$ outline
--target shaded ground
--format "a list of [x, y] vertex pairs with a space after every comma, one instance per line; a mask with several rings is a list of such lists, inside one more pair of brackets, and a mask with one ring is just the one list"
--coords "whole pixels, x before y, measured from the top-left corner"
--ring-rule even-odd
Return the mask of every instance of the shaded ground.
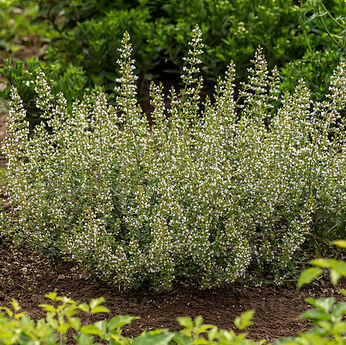
[[[308, 295], [319, 296], [325, 296], [336, 295], [336, 290], [332, 288], [317, 288], [300, 292], [292, 290], [267, 288], [250, 288], [236, 285], [223, 289], [218, 289], [203, 291], [187, 288], [177, 288], [162, 295], [155, 295], [147, 291], [143, 290], [126, 294], [99, 281], [89, 281], [79, 277], [73, 270], [69, 263], [57, 263], [37, 255], [25, 248], [16, 248], [9, 243], [1, 242], [0, 247], [0, 305], [8, 307], [12, 297], [16, 298], [28, 315], [37, 320], [45, 316], [37, 305], [48, 302], [43, 298], [44, 294], [55, 291], [60, 295], [64, 295], [79, 301], [88, 301], [92, 298], [104, 296], [106, 300], [106, 306], [110, 309], [113, 316], [117, 314], [138, 316], [142, 319], [136, 320], [124, 333], [129, 336], [138, 336], [144, 329], [167, 328], [178, 331], [179, 326], [176, 320], [178, 316], [193, 316], [202, 315], [206, 323], [211, 323], [225, 329], [233, 328], [233, 319], [245, 310], [256, 309], [254, 325], [249, 328], [249, 336], [256, 340], [265, 339], [272, 341], [280, 337], [293, 335], [310, 327], [308, 322], [299, 318], [300, 314], [307, 309], [308, 305], [303, 301]], [[107, 317], [101, 314], [101, 318]]]

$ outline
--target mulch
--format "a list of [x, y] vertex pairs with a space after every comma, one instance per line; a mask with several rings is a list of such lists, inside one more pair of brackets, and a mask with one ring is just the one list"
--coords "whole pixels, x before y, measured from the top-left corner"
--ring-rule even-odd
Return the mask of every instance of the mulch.
[[53, 261], [53, 259], [41, 256], [22, 246], [17, 248], [10, 242], [2, 240], [0, 246], [0, 305], [9, 306], [12, 298], [15, 298], [30, 317], [37, 320], [45, 316], [38, 304], [50, 302], [44, 298], [45, 294], [55, 291], [61, 296], [65, 296], [81, 302], [88, 302], [92, 298], [104, 296], [106, 300], [106, 305], [111, 311], [110, 316], [106, 314], [90, 317], [89, 322], [117, 315], [125, 315], [140, 316], [125, 331], [125, 335], [133, 337], [137, 336], [144, 330], [159, 328], [167, 328], [173, 331], [179, 330], [180, 326], [175, 319], [180, 316], [193, 316], [202, 315], [205, 323], [217, 325], [220, 329], [234, 329], [234, 319], [245, 311], [251, 309], [255, 310], [254, 324], [247, 329], [250, 338], [256, 340], [265, 339], [269, 341], [273, 341], [281, 337], [294, 335], [307, 330], [311, 327], [309, 321], [299, 318], [300, 314], [306, 310], [309, 306], [303, 299], [309, 296], [319, 297], [337, 295], [337, 289], [331, 286], [310, 288], [299, 291], [280, 288], [262, 287], [258, 288], [242, 286], [238, 284], [232, 285], [224, 288], [201, 291], [193, 288], [178, 286], [166, 293], [157, 295], [144, 288], [128, 293], [123, 292], [101, 281], [84, 279], [75, 272], [71, 263]]

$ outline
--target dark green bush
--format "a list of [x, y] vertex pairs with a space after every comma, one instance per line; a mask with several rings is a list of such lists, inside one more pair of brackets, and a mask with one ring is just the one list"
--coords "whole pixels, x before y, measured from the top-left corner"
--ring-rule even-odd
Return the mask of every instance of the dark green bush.
[[[0, 73], [6, 76], [10, 84], [15, 85], [22, 98], [23, 102], [27, 109], [27, 120], [29, 121], [31, 129], [40, 122], [42, 112], [36, 107], [34, 99], [36, 94], [35, 87], [35, 81], [37, 78], [37, 72], [40, 67], [45, 73], [52, 89], [56, 93], [62, 91], [67, 100], [71, 101], [82, 96], [85, 91], [85, 87], [87, 83], [85, 73], [80, 67], [76, 67], [72, 65], [64, 65], [58, 61], [53, 64], [49, 64], [39, 61], [38, 58], [31, 58], [27, 60], [26, 64], [21, 60], [14, 62], [9, 58], [5, 63], [4, 68], [0, 69]], [[9, 99], [11, 89], [7, 88], [0, 92], [0, 96]]]
[[18, 0], [2, 0], [0, 3], [0, 59], [10, 54], [16, 53], [27, 44], [30, 44], [29, 39], [38, 34], [44, 35], [43, 34], [46, 28], [46, 24], [32, 25], [28, 25], [28, 21], [29, 21], [38, 16], [38, 10], [37, 1], [25, 1], [25, 2]]
[[300, 26], [304, 37], [305, 51], [301, 59], [292, 60], [282, 68], [281, 74], [283, 81], [283, 90], [292, 91], [299, 78], [303, 78], [307, 83], [312, 93], [312, 98], [316, 99], [320, 98], [327, 93], [332, 70], [337, 65], [338, 61], [345, 59], [346, 37], [346, 27], [345, 23], [346, 13], [346, 2], [342, 0], [334, 0], [328, 1], [314, 0], [302, 1], [299, 20]]
[[[237, 66], [240, 79], [244, 79], [249, 62], [259, 44], [263, 47], [268, 60], [269, 67], [276, 65], [282, 66], [284, 63], [302, 56], [305, 50], [305, 43], [298, 23], [299, 15], [299, 8], [295, 6], [293, 1], [279, 0], [269, 1], [229, 1], [193, 0], [188, 2], [164, 0], [160, 1], [149, 1], [115, 2], [112, 7], [110, 2], [80, 1], [71, 3], [64, 1], [41, 1], [41, 15], [55, 25], [61, 35], [52, 44], [48, 57], [51, 61], [57, 53], [64, 55], [69, 62], [84, 66], [92, 82], [97, 84], [105, 81], [106, 71], [112, 73], [115, 59], [115, 50], [124, 31], [128, 30], [132, 38], [139, 73], [144, 77], [149, 77], [148, 73], [155, 72], [154, 67], [161, 63], [160, 72], [165, 69], [182, 73], [181, 58], [187, 54], [185, 43], [194, 25], [199, 24], [204, 34], [207, 49], [205, 59], [205, 75], [213, 81], [224, 71], [230, 60], [234, 60]], [[167, 67], [162, 63], [164, 59], [168, 60]], [[112, 83], [114, 78], [110, 74]]]
[[[336, 45], [340, 49], [345, 49], [337, 35], [342, 36], [341, 27], [335, 24], [335, 20], [344, 15], [345, 7], [343, 0], [328, 1], [329, 15], [321, 8], [320, 1], [303, 1], [300, 9], [297, 5], [297, 1], [275, 0], [271, 1], [257, 0], [249, 2], [241, 0], [233, 1], [195, 0], [184, 2], [179, 0], [125, 1], [112, 2], [108, 1], [40, 1], [42, 18], [48, 19], [61, 34], [52, 45], [52, 50], [66, 56], [73, 63], [81, 64], [89, 73], [98, 75], [114, 65], [114, 53], [122, 34], [126, 29], [130, 34], [136, 52], [139, 45], [142, 51], [136, 53], [137, 67], [142, 76], [147, 76], [157, 64], [162, 63], [163, 58], [168, 60], [167, 68], [182, 73], [181, 57], [187, 55], [185, 43], [194, 25], [198, 23], [204, 34], [206, 50], [204, 74], [213, 81], [224, 71], [230, 60], [234, 60], [238, 68], [239, 78], [243, 80], [246, 76], [246, 69], [249, 65], [249, 61], [258, 45], [263, 47], [270, 67], [283, 67], [287, 62], [304, 57], [305, 51], [317, 49], [323, 51]], [[343, 20], [339, 18], [341, 26]]]
[[[276, 65], [281, 69], [282, 91], [294, 89], [301, 77], [305, 80], [312, 93], [312, 99], [320, 99], [326, 94], [331, 74], [339, 59], [343, 59], [345, 51], [345, 30], [344, 21], [346, 8], [344, 0], [330, 0], [326, 8], [321, 0], [310, 1], [278, 0], [231, 1], [193, 0], [186, 2], [178, 0], [99, 1], [93, 0], [43, 0], [38, 1], [39, 15], [32, 21], [35, 23], [44, 21], [50, 24], [53, 30], [47, 32], [50, 42], [44, 58], [50, 64], [59, 65], [59, 74], [79, 74], [85, 72], [85, 86], [91, 88], [101, 84], [109, 95], [114, 86], [118, 73], [115, 63], [119, 56], [117, 49], [124, 30], [129, 32], [134, 49], [134, 58], [136, 62], [136, 74], [140, 76], [139, 81], [166, 78], [168, 73], [175, 78], [183, 72], [182, 57], [187, 55], [186, 42], [194, 24], [199, 24], [202, 30], [206, 47], [204, 58], [203, 75], [208, 82], [215, 82], [218, 76], [224, 72], [228, 63], [233, 60], [237, 66], [236, 79], [238, 83], [245, 80], [252, 56], [259, 45], [263, 47], [270, 69]], [[16, 83], [21, 73], [16, 67], [8, 67], [3, 73], [20, 92], [21, 87]], [[67, 87], [72, 96], [78, 98], [80, 94], [79, 86], [75, 89]], [[66, 92], [66, 84], [57, 81], [58, 91]], [[27, 62], [32, 65], [31, 70], [36, 68], [36, 62]], [[12, 77], [19, 73], [18, 78]]]

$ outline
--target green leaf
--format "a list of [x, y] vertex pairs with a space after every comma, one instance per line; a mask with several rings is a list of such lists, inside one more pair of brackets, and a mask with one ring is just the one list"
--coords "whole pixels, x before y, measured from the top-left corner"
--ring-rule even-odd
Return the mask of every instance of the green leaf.
[[332, 316], [323, 311], [318, 309], [311, 309], [313, 310], [309, 310], [300, 315], [300, 317], [309, 319], [313, 321], [327, 320], [330, 321], [332, 320]]
[[332, 259], [325, 259], [319, 258], [321, 259], [315, 259], [310, 261], [310, 263], [316, 266], [319, 266], [325, 268], [329, 268], [334, 266], [337, 262], [336, 260]]
[[200, 327], [202, 325], [203, 321], [203, 317], [201, 316], [197, 316], [194, 321], [195, 325], [195, 327]]
[[155, 334], [154, 335], [147, 333], [144, 335], [137, 337], [132, 343], [132, 345], [168, 345], [169, 343], [175, 335], [175, 333], [169, 333], [171, 332], [167, 333]]
[[91, 335], [84, 333], [82, 333], [79, 337], [77, 343], [77, 345], [90, 345], [94, 344], [94, 339]]
[[94, 325], [86, 325], [81, 328], [80, 332], [86, 334], [98, 335], [102, 335], [102, 333], [99, 328], [98, 328]]
[[219, 329], [215, 326], [213, 326], [211, 330], [208, 333], [208, 339], [209, 341], [213, 341], [214, 340], [218, 330]]
[[198, 334], [205, 333], [210, 329], [214, 327], [213, 325], [206, 324], [204, 325], [203, 325], [199, 327], [198, 328], [197, 332], [196, 333]]
[[59, 333], [64, 334], [66, 334], [68, 330], [69, 330], [71, 326], [67, 323], [62, 323], [64, 324], [59, 325], [57, 329]]
[[111, 319], [108, 324], [108, 328], [111, 332], [112, 331], [115, 329], [119, 330], [122, 327], [131, 323], [133, 321], [131, 320], [139, 319], [139, 317], [133, 317], [128, 315], [124, 316], [119, 315]]
[[194, 340], [190, 337], [184, 334], [178, 333], [177, 332], [173, 338], [173, 340], [179, 345], [188, 345], [192, 343], [193, 341]]
[[330, 272], [330, 279], [333, 285], [336, 285], [341, 277], [341, 275], [337, 270], [333, 269], [331, 269]]
[[324, 311], [328, 313], [331, 311], [333, 306], [335, 302], [335, 298], [333, 297], [329, 297], [327, 298], [322, 298], [315, 300], [317, 307]]
[[107, 321], [103, 320], [95, 323], [93, 324], [101, 331], [103, 335], [105, 335], [107, 331]]
[[11, 317], [13, 316], [13, 313], [9, 308], [5, 307], [0, 307], [0, 311], [1, 310], [7, 311], [6, 312], [10, 318]]
[[329, 312], [332, 308], [335, 302], [335, 298], [333, 297], [316, 299], [309, 297], [310, 298], [306, 298], [305, 301], [315, 307], [324, 312], [330, 313]]
[[90, 311], [92, 314], [97, 313], [108, 313], [110, 312], [109, 309], [105, 308], [107, 307], [102, 306], [98, 306], [96, 307], [91, 309], [91, 311]]
[[340, 302], [336, 304], [335, 304], [332, 310], [332, 315], [337, 318], [339, 318], [346, 314], [346, 302]]
[[85, 303], [83, 303], [79, 305], [78, 304], [77, 308], [87, 313], [88, 313], [90, 309], [89, 310], [89, 305]]
[[57, 293], [55, 292], [51, 292], [53, 293], [46, 294], [45, 297], [51, 300], [56, 300], [57, 298]]
[[333, 244], [342, 248], [346, 248], [346, 240], [338, 240], [331, 242]]
[[205, 345], [209, 344], [209, 341], [207, 339], [203, 338], [197, 338], [199, 339], [195, 339], [193, 342], [194, 345]]
[[311, 267], [302, 272], [298, 280], [297, 288], [299, 289], [304, 285], [308, 284], [309, 283], [317, 277], [321, 275], [323, 272], [323, 270], [321, 268], [317, 267]]
[[101, 297], [97, 299], [92, 299], [89, 304], [90, 306], [90, 308], [91, 310], [95, 308], [106, 301], [105, 300], [103, 297]]
[[254, 310], [248, 310], [250, 311], [243, 312], [240, 317], [237, 317], [234, 322], [235, 326], [239, 329], [242, 330], [251, 325], [252, 323], [252, 319], [254, 314]]
[[45, 304], [41, 304], [38, 306], [49, 312], [53, 312], [55, 313], [57, 311], [55, 307], [51, 305]]
[[345, 296], [346, 296], [346, 289], [343, 289], [339, 291], [339, 293]]
[[[339, 334], [337, 335], [345, 334], [346, 332], [346, 322], [340, 321], [336, 322], [335, 322], [333, 326], [333, 334]], [[343, 343], [344, 345], [344, 342]]]
[[55, 318], [54, 320], [54, 315], [52, 314], [48, 314], [47, 317], [47, 321], [50, 326], [55, 329], [57, 329], [59, 325], [57, 320]]
[[180, 324], [182, 326], [186, 328], [191, 328], [189, 329], [193, 328], [193, 322], [191, 318], [192, 317], [178, 317], [177, 320]]
[[71, 326], [74, 330], [79, 331], [81, 323], [81, 322], [80, 318], [76, 317], [72, 318], [68, 318], [68, 320]]
[[346, 262], [342, 261], [338, 261], [334, 266], [333, 264], [333, 269], [334, 269], [342, 276], [346, 277]]
[[11, 302], [11, 304], [15, 311], [21, 310], [20, 309], [20, 307], [17, 301], [16, 299], [15, 301], [14, 297]]
[[24, 315], [25, 317], [25, 313], [23, 312], [15, 315], [15, 319], [21, 319]]

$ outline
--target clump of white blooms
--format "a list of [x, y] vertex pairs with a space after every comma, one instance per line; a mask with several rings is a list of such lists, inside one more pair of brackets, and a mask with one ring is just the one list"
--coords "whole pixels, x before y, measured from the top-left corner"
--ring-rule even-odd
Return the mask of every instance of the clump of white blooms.
[[68, 106], [62, 94], [52, 95], [41, 71], [36, 84], [37, 107], [44, 111], [43, 121], [30, 133], [24, 110], [16, 89], [12, 88], [12, 101], [5, 149], [8, 157], [8, 195], [16, 214], [10, 228], [13, 233], [20, 233], [33, 246], [41, 250], [54, 250], [65, 258], [74, 261], [81, 271], [92, 273], [123, 288], [130, 288], [148, 282], [158, 291], [166, 289], [177, 279], [185, 279], [202, 288], [218, 286], [247, 276], [249, 266], [281, 272], [276, 282], [280, 283], [285, 275], [285, 269], [309, 232], [313, 215], [319, 211], [343, 214], [345, 206], [345, 119], [339, 116], [345, 105], [346, 89], [345, 62], [341, 62], [332, 79], [329, 98], [317, 104], [311, 101], [309, 91], [302, 80], [293, 95], [287, 94], [278, 110], [273, 106], [278, 100], [279, 81], [277, 69], [269, 74], [261, 49], [257, 51], [247, 84], [242, 85], [240, 107], [234, 99], [235, 66], [231, 63], [225, 75], [217, 84], [213, 103], [207, 98], [203, 104], [200, 98], [203, 80], [198, 76], [203, 46], [200, 31], [197, 26], [192, 33], [192, 39], [182, 79], [186, 86], [178, 93], [172, 88], [169, 106], [165, 106], [162, 85], [151, 85], [154, 124], [150, 128], [147, 118], [136, 101], [136, 80], [128, 33], [124, 35], [122, 43], [116, 105], [108, 105], [105, 94], [100, 91]]

